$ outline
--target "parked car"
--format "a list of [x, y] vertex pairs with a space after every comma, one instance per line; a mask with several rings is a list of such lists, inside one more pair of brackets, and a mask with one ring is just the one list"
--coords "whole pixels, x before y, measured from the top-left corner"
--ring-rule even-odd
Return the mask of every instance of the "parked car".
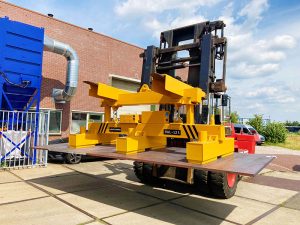
[[257, 145], [262, 145], [265, 141], [265, 137], [257, 132], [251, 125], [238, 124], [234, 124], [235, 133], [239, 133], [250, 134], [255, 136], [255, 140]]
[[265, 137], [257, 132], [251, 125], [245, 125], [250, 131], [252, 134], [260, 136], [258, 137], [260, 138], [256, 141], [257, 145], [261, 145], [264, 144], [265, 140]]

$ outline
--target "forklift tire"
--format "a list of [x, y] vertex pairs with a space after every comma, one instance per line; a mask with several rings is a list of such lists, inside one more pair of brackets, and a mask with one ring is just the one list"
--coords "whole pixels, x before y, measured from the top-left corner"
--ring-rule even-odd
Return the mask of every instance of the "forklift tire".
[[64, 158], [66, 163], [71, 164], [79, 164], [81, 162], [82, 156], [83, 155], [71, 153], [66, 153], [68, 154], [65, 154]]
[[221, 173], [209, 172], [208, 180], [208, 184], [210, 191], [214, 196], [219, 198], [226, 199], [231, 198], [235, 194], [237, 186], [238, 180], [238, 175], [233, 173]]
[[133, 165], [134, 171], [135, 174], [138, 179], [143, 183], [147, 184], [151, 184], [153, 185], [158, 183], [159, 178], [154, 176], [153, 175], [153, 166], [154, 165], [141, 162], [134, 161]]
[[200, 170], [196, 170], [195, 168], [194, 173], [194, 185], [199, 193], [204, 194], [209, 194], [210, 192], [208, 184], [208, 171]]

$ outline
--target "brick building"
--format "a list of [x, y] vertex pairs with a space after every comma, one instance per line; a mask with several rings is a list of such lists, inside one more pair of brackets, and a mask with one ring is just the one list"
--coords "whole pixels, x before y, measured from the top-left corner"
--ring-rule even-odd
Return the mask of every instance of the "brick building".
[[[90, 121], [97, 121], [102, 119], [101, 109], [99, 106], [99, 100], [88, 96], [88, 85], [82, 82], [86, 80], [94, 82], [101, 82], [132, 91], [138, 89], [142, 66], [142, 60], [138, 56], [144, 49], [112, 38], [47, 16], [0, 0], [0, 17], [8, 16], [12, 20], [18, 21], [36, 26], [45, 28], [45, 34], [52, 38], [68, 44], [77, 52], [80, 61], [79, 66], [79, 77], [77, 93], [70, 103], [62, 104], [55, 104], [51, 96], [52, 88], [63, 88], [66, 76], [66, 61], [64, 57], [50, 52], [44, 52], [43, 65], [43, 77], [41, 99], [41, 109], [50, 112], [50, 129], [51, 139], [59, 139], [67, 136], [69, 132], [75, 133], [79, 130], [79, 125], [86, 125]], [[139, 110], [134, 108], [131, 110]]]

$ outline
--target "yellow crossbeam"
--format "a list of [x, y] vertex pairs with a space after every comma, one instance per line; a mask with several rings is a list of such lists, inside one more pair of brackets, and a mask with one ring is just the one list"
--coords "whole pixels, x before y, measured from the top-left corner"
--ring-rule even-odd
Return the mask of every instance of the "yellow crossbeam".
[[95, 97], [103, 99], [102, 106], [108, 106], [115, 107], [135, 105], [170, 104], [184, 105], [188, 105], [199, 104], [204, 96], [205, 98], [205, 93], [199, 88], [195, 88], [176, 79], [168, 75], [164, 74], [163, 75], [157, 74], [153, 74], [152, 89], [145, 85], [141, 88], [139, 92], [133, 93], [126, 91], [101, 83], [85, 82], [90, 85], [89, 95]]

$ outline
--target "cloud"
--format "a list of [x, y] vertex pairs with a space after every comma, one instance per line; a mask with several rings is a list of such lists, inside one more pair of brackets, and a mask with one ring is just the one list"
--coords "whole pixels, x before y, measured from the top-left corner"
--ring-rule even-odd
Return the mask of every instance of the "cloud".
[[204, 5], [209, 6], [216, 4], [220, 0], [191, 0], [187, 1], [177, 0], [142, 0], [144, 1], [138, 0], [126, 0], [121, 3], [115, 7], [115, 12], [120, 16], [133, 16], [144, 15], [148, 13], [161, 13], [168, 10], [193, 10], [195, 7], [204, 6]]
[[289, 35], [279, 35], [281, 36], [277, 36], [270, 42], [269, 42], [266, 44], [269, 49], [275, 48], [280, 49], [290, 49], [296, 46], [296, 39], [293, 37]]
[[257, 103], [251, 104], [245, 107], [249, 110], [256, 110], [261, 111], [265, 110], [265, 106], [263, 104], [259, 103], [255, 102]]
[[273, 86], [259, 87], [245, 94], [246, 98], [253, 99], [265, 104], [285, 104], [294, 103], [296, 100], [291, 90], [284, 85], [280, 86], [278, 85], [277, 87]]
[[[257, 30], [257, 25], [263, 17], [264, 12], [269, 8], [267, 0], [259, 0], [255, 1], [251, 1], [243, 7], [235, 17], [231, 9], [219, 18], [220, 19], [224, 20], [227, 26], [225, 30], [229, 45], [228, 50], [228, 73], [235, 79], [251, 79], [257, 77], [264, 77], [272, 75], [280, 70], [280, 65], [282, 61], [286, 59], [289, 50], [294, 48], [297, 44], [295, 37], [285, 34], [273, 36], [267, 38], [264, 33], [264, 38], [259, 38], [260, 34]], [[231, 7], [230, 3], [227, 7]]]
[[152, 33], [153, 37], [159, 37], [159, 35], [162, 31], [176, 28], [180, 27], [197, 23], [199, 23], [199, 21], [206, 21], [206, 19], [204, 17], [195, 15], [194, 17], [178, 17], [174, 19], [171, 19], [167, 21], [161, 22], [159, 21], [155, 18], [152, 20], [146, 22], [145, 25], [148, 28], [152, 30]]
[[232, 73], [232, 78], [243, 79], [249, 79], [261, 76], [269, 76], [278, 71], [279, 71], [279, 64], [265, 63], [267, 64], [249, 64], [246, 62], [241, 62], [233, 66], [229, 67], [229, 69]]
[[254, 26], [262, 19], [262, 15], [268, 8], [269, 7], [268, 2], [267, 0], [251, 0], [253, 1], [249, 1], [249, 3], [244, 6], [239, 13], [239, 16], [244, 17], [246, 17], [246, 23], [248, 26], [248, 28], [250, 28], [249, 26], [253, 27]]
[[138, 0], [127, 0], [122, 2], [114, 8], [115, 12], [118, 17], [132, 22], [139, 26], [154, 37], [158, 39], [160, 32], [166, 30], [202, 22], [207, 20], [204, 16], [199, 14], [199, 8], [203, 9], [205, 7], [209, 7], [217, 4], [220, 0], [191, 0], [187, 1], [177, 0], [146, 0], [142, 1]]
[[[279, 71], [281, 62], [286, 59], [289, 50], [296, 46], [296, 39], [289, 35], [280, 35], [268, 40], [264, 39], [260, 39], [256, 40], [253, 34], [249, 33], [238, 35], [231, 39], [231, 36], [229, 36], [229, 45], [228, 62], [229, 72], [231, 72], [233, 78], [238, 79], [246, 79], [250, 78], [259, 77], [262, 75], [268, 76], [273, 74]], [[236, 47], [230, 48], [231, 43]]]

